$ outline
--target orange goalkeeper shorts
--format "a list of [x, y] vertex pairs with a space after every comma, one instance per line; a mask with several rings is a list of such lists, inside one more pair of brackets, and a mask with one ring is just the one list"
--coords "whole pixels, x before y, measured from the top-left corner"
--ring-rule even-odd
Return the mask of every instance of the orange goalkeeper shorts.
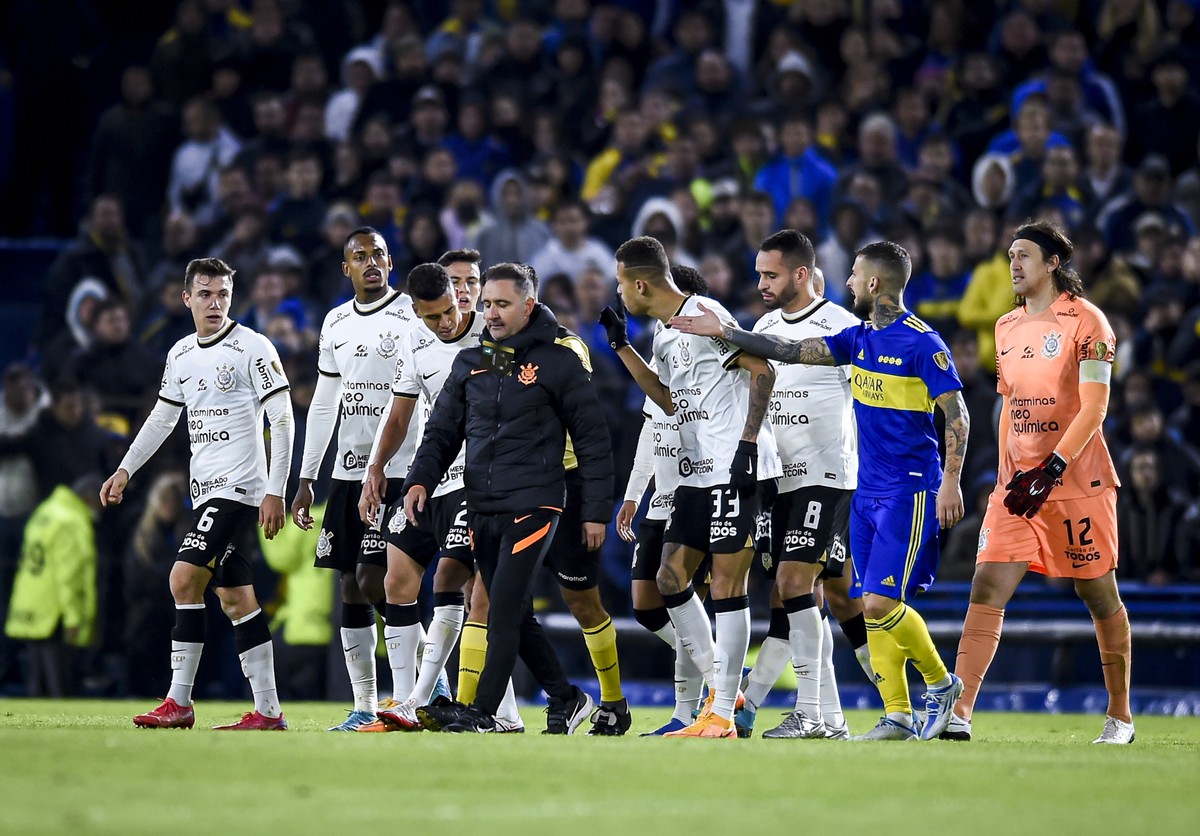
[[1079, 579], [1094, 579], [1114, 570], [1117, 564], [1116, 488], [1109, 488], [1096, 495], [1058, 501], [1048, 500], [1033, 519], [1014, 516], [1002, 504], [1007, 491], [999, 484], [989, 497], [979, 539], [976, 563], [1029, 563], [1030, 570], [1052, 577]]

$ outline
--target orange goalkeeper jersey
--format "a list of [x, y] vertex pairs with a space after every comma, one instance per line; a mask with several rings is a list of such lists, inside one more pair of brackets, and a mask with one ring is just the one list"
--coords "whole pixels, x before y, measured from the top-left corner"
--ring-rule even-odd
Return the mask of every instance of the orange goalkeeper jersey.
[[[1097, 360], [1112, 364], [1115, 352], [1115, 337], [1105, 316], [1096, 306], [1082, 298], [1069, 299], [1064, 293], [1040, 314], [1030, 316], [1022, 306], [1000, 318], [995, 325], [999, 393], [1005, 397], [1001, 430], [1007, 429], [1007, 438], [1000, 438], [999, 484], [1005, 485], [1015, 471], [1036, 468], [1053, 450], [1080, 409], [1079, 376], [1081, 360]], [[1093, 495], [1119, 483], [1101, 428], [1096, 432], [1064, 473], [1062, 486], [1054, 491], [1054, 500]]]

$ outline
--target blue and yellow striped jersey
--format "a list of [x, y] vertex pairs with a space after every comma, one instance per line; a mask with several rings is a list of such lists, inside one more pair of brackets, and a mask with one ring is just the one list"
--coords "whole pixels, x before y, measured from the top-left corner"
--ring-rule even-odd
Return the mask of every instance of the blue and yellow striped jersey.
[[934, 399], [947, 392], [963, 388], [947, 347], [938, 333], [910, 312], [905, 317], [878, 331], [867, 322], [824, 338], [838, 365], [851, 365], [851, 385], [859, 439], [858, 491], [865, 496], [897, 496], [940, 487], [941, 465], [934, 419]]

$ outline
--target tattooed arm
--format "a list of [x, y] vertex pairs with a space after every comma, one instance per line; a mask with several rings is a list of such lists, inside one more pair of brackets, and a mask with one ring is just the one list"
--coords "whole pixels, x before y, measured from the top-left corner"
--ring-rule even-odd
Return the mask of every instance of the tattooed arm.
[[939, 522], [943, 528], [950, 528], [962, 518], [964, 511], [961, 487], [961, 478], [967, 445], [970, 421], [961, 390], [952, 390], [939, 396], [935, 401], [945, 416], [945, 459], [942, 484], [937, 497], [937, 513]]
[[823, 337], [795, 340], [743, 330], [735, 326], [722, 323], [716, 315], [699, 302], [703, 314], [696, 316], [675, 316], [670, 321], [669, 326], [685, 333], [722, 338], [754, 356], [791, 364], [799, 363], [813, 365], [837, 365]]
[[761, 358], [743, 353], [737, 360], [738, 365], [749, 372], [750, 378], [748, 412], [741, 439], [745, 441], [757, 442], [759, 432], [769, 404], [776, 375], [770, 364]]

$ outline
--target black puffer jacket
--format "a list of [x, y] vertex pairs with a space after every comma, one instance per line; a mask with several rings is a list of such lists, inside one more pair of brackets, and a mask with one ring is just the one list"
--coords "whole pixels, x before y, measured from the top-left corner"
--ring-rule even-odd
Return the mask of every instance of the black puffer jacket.
[[590, 376], [572, 349], [555, 343], [560, 328], [551, 310], [538, 303], [526, 328], [499, 344], [515, 352], [509, 375], [481, 370], [481, 345], [464, 349], [455, 360], [449, 376], [435, 404], [405, 484], [405, 491], [417, 484], [432, 492], [466, 440], [465, 484], [468, 508], [477, 513], [517, 513], [544, 506], [562, 508], [565, 498], [563, 459], [566, 433], [571, 433], [583, 488], [583, 520], [607, 523], [612, 515], [613, 469], [609, 433]]

